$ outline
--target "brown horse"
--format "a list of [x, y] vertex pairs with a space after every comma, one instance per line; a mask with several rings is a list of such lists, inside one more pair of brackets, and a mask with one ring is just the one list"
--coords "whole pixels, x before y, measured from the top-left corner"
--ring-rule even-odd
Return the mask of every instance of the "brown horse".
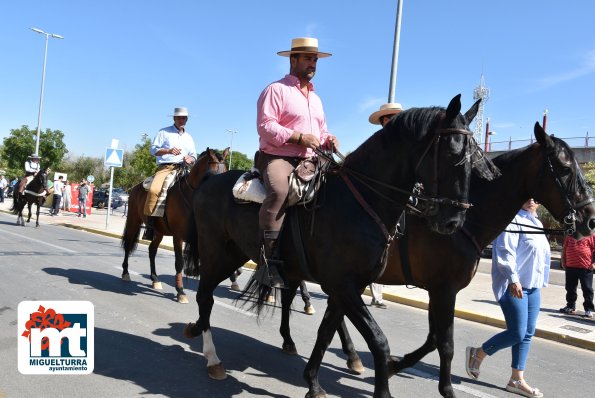
[[[154, 237], [149, 246], [149, 255], [152, 285], [154, 289], [162, 290], [162, 286], [156, 273], [155, 258], [160, 244], [164, 236], [173, 236], [176, 275], [175, 279], [178, 303], [189, 303], [184, 291], [182, 274], [183, 264], [182, 248], [191, 209], [190, 207], [192, 195], [202, 179], [208, 173], [219, 173], [227, 170], [224, 159], [228, 156], [229, 148], [225, 149], [223, 156], [208, 148], [199, 157], [188, 174], [176, 181], [169, 190], [166, 203], [164, 216], [156, 220], [154, 227]], [[128, 270], [128, 260], [130, 255], [136, 248], [142, 224], [147, 218], [143, 212], [147, 193], [140, 182], [130, 190], [128, 210], [125, 226], [121, 241], [124, 253], [122, 281], [130, 281], [130, 276]]]
[[[524, 202], [532, 198], [544, 205], [557, 220], [566, 225], [566, 229], [577, 238], [588, 236], [595, 232], [595, 210], [591, 189], [582, 175], [574, 154], [564, 141], [547, 134], [537, 122], [534, 129], [536, 143], [528, 147], [505, 153], [493, 160], [502, 173], [501, 177], [492, 181], [472, 177], [469, 195], [470, 201], [474, 206], [468, 210], [464, 227], [451, 235], [441, 235], [431, 232], [424, 221], [418, 217], [408, 216], [405, 223], [406, 233], [404, 237], [392, 243], [389, 252], [386, 270], [379, 279], [379, 283], [391, 285], [413, 285], [429, 291], [429, 333], [425, 342], [420, 348], [404, 356], [401, 360], [391, 357], [389, 367], [392, 374], [412, 366], [433, 350], [438, 349], [440, 360], [439, 392], [446, 397], [455, 397], [451, 382], [451, 365], [454, 349], [454, 317], [456, 294], [470, 283], [477, 269], [481, 249], [488, 245], [509, 224]], [[344, 352], [348, 355], [348, 367], [358, 372], [364, 371], [343, 322], [338, 328]], [[289, 335], [288, 319], [283, 319], [281, 330], [284, 340], [283, 349], [288, 352], [286, 345], [296, 349]], [[282, 295], [283, 306], [289, 306]], [[290, 301], [292, 297], [289, 292], [285, 293]]]

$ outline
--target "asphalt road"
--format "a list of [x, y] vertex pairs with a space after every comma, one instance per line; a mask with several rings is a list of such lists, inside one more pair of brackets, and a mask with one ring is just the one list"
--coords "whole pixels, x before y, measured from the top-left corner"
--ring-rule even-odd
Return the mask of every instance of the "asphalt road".
[[[164, 285], [163, 291], [151, 290], [146, 246], [141, 246], [130, 262], [132, 282], [126, 284], [120, 280], [122, 255], [118, 240], [58, 226], [45, 225], [38, 229], [14, 226], [14, 217], [0, 213], [0, 267], [2, 274], [0, 285], [0, 357], [3, 361], [0, 376], [0, 397], [124, 397], [147, 396], [182, 397], [303, 397], [308, 390], [301, 376], [316, 337], [316, 331], [325, 309], [325, 297], [315, 285], [310, 285], [317, 313], [311, 317], [302, 313], [302, 301], [297, 297], [291, 325], [300, 356], [289, 357], [280, 351], [281, 338], [278, 334], [280, 310], [258, 321], [253, 315], [235, 306], [236, 293], [229, 290], [229, 281], [224, 282], [216, 292], [215, 304], [211, 320], [217, 352], [227, 368], [228, 378], [222, 382], [207, 378], [202, 349], [202, 338], [187, 340], [182, 335], [184, 324], [196, 320], [198, 312], [193, 300], [197, 281], [187, 279], [186, 284], [191, 303], [184, 306], [175, 302], [172, 253], [161, 250], [156, 263]], [[17, 368], [17, 305], [24, 300], [89, 300], [95, 305], [95, 371], [91, 375], [63, 376], [21, 375]], [[589, 397], [595, 357], [592, 352], [535, 338], [526, 375], [527, 379], [550, 397]], [[473, 382], [467, 378], [464, 369], [464, 347], [469, 344], [478, 344], [500, 330], [455, 318], [455, 355], [453, 363], [453, 383], [459, 397], [511, 397], [503, 388], [509, 375], [510, 351], [501, 352], [484, 362], [481, 381]], [[352, 336], [367, 369], [363, 376], [347, 372], [337, 337], [324, 358], [320, 380], [330, 397], [370, 397], [373, 392], [372, 359], [363, 340], [352, 328]], [[401, 355], [414, 349], [422, 343], [427, 332], [427, 315], [425, 311], [388, 302], [388, 310], [370, 309], [388, 337], [393, 355]], [[421, 363], [390, 380], [392, 396], [438, 397], [437, 383], [439, 360], [436, 352], [423, 359]], [[245, 282], [248, 271], [241, 276]]]

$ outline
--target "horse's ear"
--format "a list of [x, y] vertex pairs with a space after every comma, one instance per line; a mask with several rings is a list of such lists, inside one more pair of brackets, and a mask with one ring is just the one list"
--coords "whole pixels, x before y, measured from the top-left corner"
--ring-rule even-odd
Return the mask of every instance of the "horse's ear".
[[481, 99], [482, 98], [478, 99], [464, 115], [465, 118], [467, 122], [467, 124], [470, 124], [473, 119], [474, 119], [478, 112], [480, 103], [481, 103]]
[[451, 100], [446, 110], [446, 119], [449, 120], [453, 120], [459, 115], [461, 108], [461, 94], [458, 94]]
[[223, 154], [223, 159], [225, 160], [229, 156], [230, 148], [231, 147], [228, 147], [224, 149]]
[[536, 139], [539, 144], [547, 148], [548, 147], [553, 147], [554, 143], [550, 136], [548, 135], [538, 121], [537, 123], [536, 121], [534, 128], [534, 134]]

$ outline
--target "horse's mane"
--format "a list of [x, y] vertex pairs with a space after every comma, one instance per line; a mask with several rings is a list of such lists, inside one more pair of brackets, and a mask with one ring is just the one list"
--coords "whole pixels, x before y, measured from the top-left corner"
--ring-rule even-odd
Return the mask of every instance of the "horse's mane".
[[406, 132], [407, 136], [403, 138], [409, 141], [413, 141], [418, 140], [426, 135], [428, 131], [437, 121], [436, 115], [446, 110], [442, 107], [427, 107], [425, 108], [411, 108], [400, 113], [393, 117], [389, 123], [371, 136], [355, 150], [346, 157], [345, 162], [346, 166], [359, 161], [364, 161], [370, 156], [376, 156], [378, 152], [370, 150], [370, 147], [386, 148], [398, 140], [403, 139], [402, 135]]

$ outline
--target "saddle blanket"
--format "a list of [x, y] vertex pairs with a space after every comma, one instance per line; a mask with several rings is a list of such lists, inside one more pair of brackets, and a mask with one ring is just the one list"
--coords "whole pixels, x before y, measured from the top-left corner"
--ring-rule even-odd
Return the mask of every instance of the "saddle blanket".
[[[165, 212], [165, 207], [166, 203], [167, 193], [170, 187], [174, 184], [178, 170], [174, 170], [174, 171], [167, 175], [162, 188], [154, 211], [152, 215], [154, 217], [163, 217]], [[148, 191], [155, 176], [151, 176], [146, 178], [143, 182], [143, 188]]]
[[252, 170], [241, 175], [240, 177], [234, 185], [232, 190], [234, 198], [241, 202], [253, 202], [262, 204], [266, 195], [265, 189], [261, 181], [259, 172], [256, 168], [252, 168]]

